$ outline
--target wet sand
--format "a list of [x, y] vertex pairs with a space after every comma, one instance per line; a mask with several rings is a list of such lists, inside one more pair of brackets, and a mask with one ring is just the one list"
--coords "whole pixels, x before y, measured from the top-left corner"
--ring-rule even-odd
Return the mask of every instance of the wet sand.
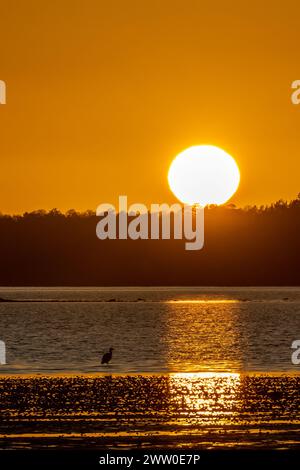
[[189, 374], [147, 375], [98, 375], [0, 376], [0, 449], [99, 449], [192, 449], [206, 450], [213, 449], [278, 449], [300, 449], [300, 375], [286, 374], [193, 373]]

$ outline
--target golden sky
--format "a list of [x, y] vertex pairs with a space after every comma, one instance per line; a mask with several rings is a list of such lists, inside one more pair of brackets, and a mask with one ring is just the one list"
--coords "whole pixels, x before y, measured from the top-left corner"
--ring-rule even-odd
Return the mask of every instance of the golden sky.
[[123, 0], [14, 0], [7, 2], [1, 0], [0, 54], [0, 78], [7, 84], [7, 105], [0, 105], [0, 211], [4, 213], [19, 213], [28, 210], [57, 208], [94, 209], [102, 202], [115, 203], [119, 194], [127, 194], [130, 202], [156, 203], [173, 201], [167, 182], [168, 168], [175, 154], [192, 145], [209, 144], [220, 146], [235, 157], [241, 172], [241, 185], [232, 201], [238, 205], [269, 203], [280, 198], [292, 199], [300, 192], [300, 107], [291, 103], [291, 83], [300, 77], [299, 53], [300, 35], [300, 4], [298, 0], [277, 1]]

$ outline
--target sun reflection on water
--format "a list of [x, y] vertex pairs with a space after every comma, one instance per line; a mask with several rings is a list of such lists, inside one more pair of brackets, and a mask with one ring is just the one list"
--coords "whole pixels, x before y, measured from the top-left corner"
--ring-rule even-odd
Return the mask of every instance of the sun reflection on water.
[[172, 303], [181, 304], [224, 304], [239, 303], [239, 300], [235, 299], [177, 299], [175, 300], [169, 300], [165, 301], [165, 303], [172, 304]]
[[170, 395], [175, 407], [177, 406], [180, 411], [178, 418], [185, 420], [188, 426], [191, 422], [200, 421], [208, 423], [218, 422], [218, 424], [237, 415], [240, 407], [240, 393], [241, 379], [240, 374], [228, 372], [200, 372], [196, 373], [178, 373], [170, 374]]
[[240, 333], [239, 329], [240, 315], [240, 302], [233, 299], [176, 299], [165, 304], [166, 314], [164, 318], [164, 326], [166, 333], [161, 337], [161, 341], [164, 345], [166, 362], [169, 370], [175, 373], [180, 372], [194, 373], [199, 372], [238, 372], [241, 368], [242, 353], [240, 349]]

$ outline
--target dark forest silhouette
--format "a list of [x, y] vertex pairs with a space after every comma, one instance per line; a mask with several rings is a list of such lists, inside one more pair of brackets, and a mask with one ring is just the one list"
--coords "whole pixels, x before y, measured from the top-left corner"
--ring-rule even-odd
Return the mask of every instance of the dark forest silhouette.
[[205, 208], [205, 245], [201, 251], [185, 251], [184, 246], [185, 240], [110, 240], [100, 241], [96, 236], [95, 230], [99, 218], [91, 211], [79, 214], [72, 210], [64, 214], [55, 209], [49, 212], [41, 211], [26, 213], [22, 216], [0, 215], [0, 285], [7, 286], [21, 285], [44, 286], [144, 285], [300, 285], [300, 196], [289, 203], [280, 201], [267, 207], [248, 207], [240, 210], [231, 205]]

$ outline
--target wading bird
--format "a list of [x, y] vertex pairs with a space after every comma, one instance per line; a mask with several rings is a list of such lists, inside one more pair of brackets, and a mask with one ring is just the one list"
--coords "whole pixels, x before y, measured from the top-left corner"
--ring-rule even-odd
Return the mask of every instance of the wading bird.
[[112, 353], [113, 349], [112, 346], [109, 350], [109, 352], [105, 353], [102, 357], [101, 364], [108, 364], [112, 358]]

